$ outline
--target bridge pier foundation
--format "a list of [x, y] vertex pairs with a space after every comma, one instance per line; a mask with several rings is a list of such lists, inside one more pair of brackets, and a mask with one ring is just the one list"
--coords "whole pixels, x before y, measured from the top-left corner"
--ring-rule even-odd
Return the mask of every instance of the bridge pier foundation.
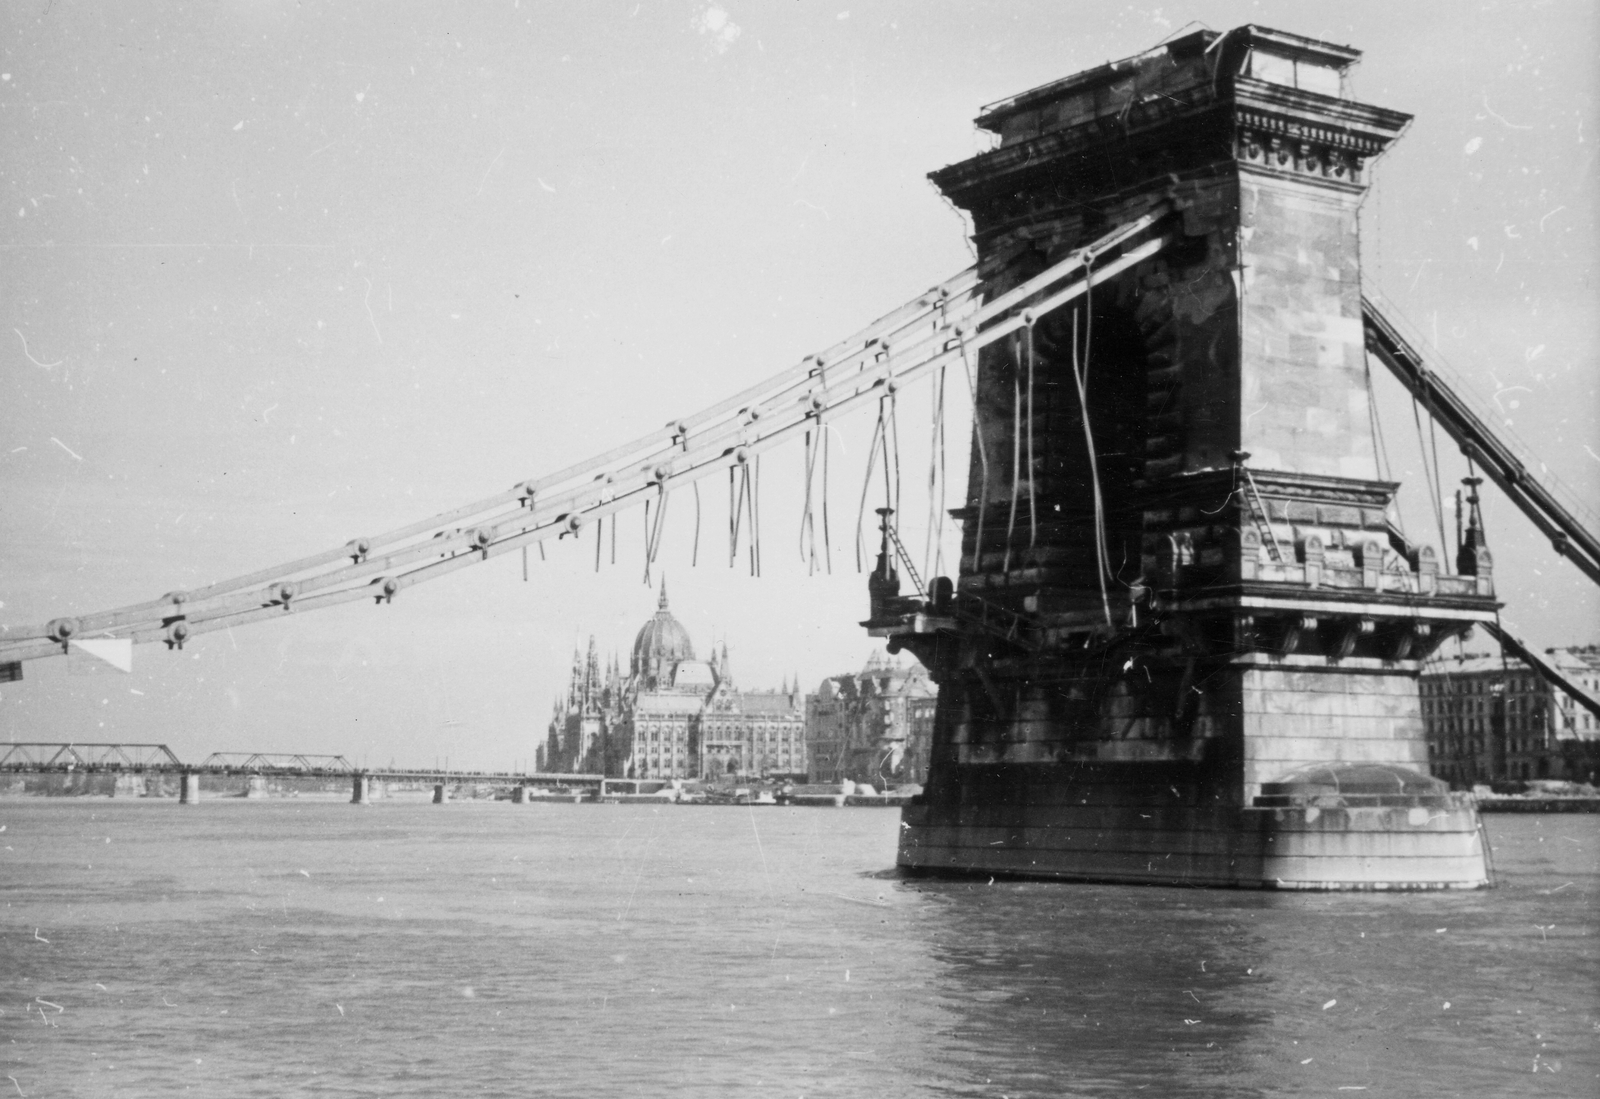
[[146, 789], [145, 777], [141, 774], [124, 774], [116, 777], [111, 794], [113, 798], [128, 797], [141, 797], [145, 795]]
[[184, 772], [180, 777], [179, 805], [193, 805], [198, 802], [200, 794], [200, 775], [190, 772]]
[[358, 773], [353, 776], [353, 786], [351, 804], [360, 805], [366, 805], [371, 803], [371, 788], [369, 776], [364, 773]]
[[432, 800], [434, 804], [442, 804], [451, 801], [449, 784], [441, 783], [435, 783]]

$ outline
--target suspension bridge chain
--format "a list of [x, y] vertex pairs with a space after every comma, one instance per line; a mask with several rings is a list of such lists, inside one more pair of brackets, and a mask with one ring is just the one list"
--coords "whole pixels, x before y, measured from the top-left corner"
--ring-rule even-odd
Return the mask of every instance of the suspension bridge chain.
[[1362, 310], [1367, 345], [1460, 447], [1551, 542], [1557, 553], [1568, 558], [1593, 581], [1600, 585], [1600, 539], [1578, 515], [1581, 505], [1564, 503], [1555, 490], [1553, 477], [1530, 470], [1486, 418], [1477, 414], [1463, 395], [1438, 372], [1428, 368], [1422, 357], [1375, 302], [1371, 289], [1363, 293]]
[[577, 533], [587, 524], [671, 493], [713, 473], [744, 466], [760, 453], [801, 436], [820, 422], [869, 404], [953, 365], [1154, 255], [1172, 239], [1156, 230], [1169, 211], [1162, 207], [1117, 228], [1015, 288], [984, 303], [975, 267], [965, 270], [832, 347], [693, 415], [588, 460], [446, 513], [280, 566], [126, 607], [24, 627], [0, 627], [0, 666], [66, 653], [72, 641], [113, 638], [180, 646], [196, 634], [364, 599], [385, 603], [407, 588], [547, 539]]

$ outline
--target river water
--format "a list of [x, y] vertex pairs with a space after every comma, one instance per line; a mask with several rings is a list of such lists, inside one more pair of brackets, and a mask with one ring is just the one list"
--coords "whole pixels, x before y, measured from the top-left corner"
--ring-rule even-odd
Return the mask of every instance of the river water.
[[0, 1096], [203, 1095], [985, 1096], [1600, 1095], [1600, 816], [1489, 817], [1499, 888], [1461, 894], [1329, 895], [897, 878], [891, 868], [899, 814], [873, 809], [384, 802], [364, 808], [318, 800], [172, 802], [10, 798], [0, 807]]

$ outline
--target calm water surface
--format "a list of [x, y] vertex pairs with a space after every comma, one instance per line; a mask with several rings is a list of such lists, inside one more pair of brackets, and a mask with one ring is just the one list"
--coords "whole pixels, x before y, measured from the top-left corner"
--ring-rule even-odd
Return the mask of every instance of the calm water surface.
[[0, 1096], [219, 1095], [971, 1096], [1600, 1095], [1600, 816], [1490, 817], [1500, 888], [1472, 894], [1306, 895], [1032, 883], [903, 881], [890, 873], [899, 815], [881, 810], [385, 802], [363, 809], [328, 801], [210, 801], [182, 810], [170, 801], [0, 799]]

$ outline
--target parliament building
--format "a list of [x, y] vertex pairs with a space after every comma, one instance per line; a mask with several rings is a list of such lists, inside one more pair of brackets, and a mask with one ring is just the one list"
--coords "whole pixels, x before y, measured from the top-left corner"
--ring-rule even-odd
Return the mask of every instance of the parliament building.
[[626, 675], [614, 657], [603, 666], [593, 637], [586, 655], [576, 651], [568, 691], [555, 705], [546, 741], [538, 751], [538, 770], [546, 772], [581, 772], [640, 779], [801, 778], [807, 773], [804, 699], [797, 684], [775, 691], [740, 691], [733, 683], [726, 644], [705, 660], [697, 659], [689, 633], [670, 611], [664, 582], [655, 615], [636, 634]]

